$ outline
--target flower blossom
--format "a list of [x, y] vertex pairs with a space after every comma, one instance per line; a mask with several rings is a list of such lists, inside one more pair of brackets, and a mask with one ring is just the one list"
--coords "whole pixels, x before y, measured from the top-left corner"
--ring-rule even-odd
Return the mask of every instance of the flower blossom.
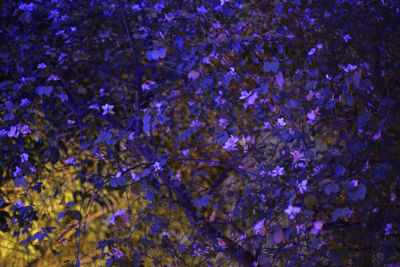
[[284, 210], [285, 213], [288, 214], [290, 219], [294, 219], [295, 215], [301, 211], [300, 207], [294, 207], [291, 205], [289, 205], [287, 209]]
[[51, 74], [47, 80], [48, 81], [57, 81], [61, 79], [57, 76], [57, 75]]
[[304, 180], [300, 183], [297, 181], [296, 180], [297, 186], [301, 194], [305, 194], [304, 193], [307, 189], [307, 180]]
[[242, 90], [241, 95], [239, 98], [241, 100], [248, 98], [251, 94], [251, 92], [243, 91]]
[[231, 136], [225, 143], [223, 147], [225, 150], [230, 151], [234, 151], [238, 148], [236, 148], [236, 144], [239, 140], [240, 139], [232, 135]]
[[118, 259], [119, 259], [123, 258], [125, 254], [118, 248], [113, 248], [111, 251], [114, 257]]
[[154, 169], [154, 171], [157, 171], [155, 172], [163, 170], [162, 166], [161, 166], [160, 162], [156, 161], [153, 165]]
[[256, 235], [258, 234], [263, 235], [265, 234], [264, 223], [266, 219], [265, 218], [261, 220], [256, 224], [255, 223], [254, 230]]
[[225, 129], [228, 125], [229, 122], [228, 121], [226, 118], [221, 118], [220, 120], [219, 118], [218, 124], [219, 126]]
[[346, 43], [353, 38], [348, 34], [345, 34], [343, 37], [343, 39], [345, 42]]
[[22, 163], [29, 161], [28, 160], [28, 154], [26, 153], [24, 153], [20, 155], [21, 164]]
[[126, 213], [125, 209], [120, 209], [114, 213], [112, 217], [109, 221], [112, 224], [119, 226], [123, 226], [127, 223], [129, 219]]
[[103, 112], [102, 114], [104, 115], [109, 114], [114, 114], [113, 110], [114, 106], [115, 105], [112, 105], [106, 104], [102, 106]]
[[277, 125], [281, 127], [283, 127], [287, 125], [283, 117], [279, 118], [277, 120]]
[[243, 105], [246, 109], [249, 105], [253, 105], [258, 97], [258, 95], [256, 91], [254, 94], [253, 94], [249, 97], [247, 99], [246, 103], [243, 104]]
[[316, 235], [320, 232], [323, 226], [323, 222], [321, 221], [315, 221], [313, 225], [313, 228], [311, 230], [311, 234]]
[[39, 63], [41, 64], [38, 64], [37, 68], [40, 69], [44, 69], [48, 66], [44, 63]]
[[308, 52], [308, 56], [314, 55], [313, 54], [317, 51], [315, 50], [317, 49], [313, 48]]
[[273, 177], [280, 176], [284, 175], [284, 167], [276, 166], [274, 170], [271, 170], [273, 171], [269, 174]]

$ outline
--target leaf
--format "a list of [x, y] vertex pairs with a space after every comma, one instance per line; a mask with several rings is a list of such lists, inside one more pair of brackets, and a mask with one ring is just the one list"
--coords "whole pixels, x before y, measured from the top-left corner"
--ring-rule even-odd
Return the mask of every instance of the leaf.
[[150, 136], [150, 122], [151, 116], [149, 114], [145, 114], [143, 118], [143, 131], [145, 132], [147, 136]]
[[212, 195], [208, 194], [206, 194], [204, 195], [200, 198], [195, 201], [194, 205], [197, 207], [203, 207], [207, 206], [210, 199], [211, 199]]
[[263, 70], [266, 72], [270, 72], [277, 73], [279, 69], [279, 62], [277, 61], [266, 61], [265, 63], [264, 61]]
[[273, 263], [273, 259], [268, 257], [267, 255], [263, 254], [262, 254], [258, 256], [258, 263], [260, 267], [269, 267], [274, 265], [272, 265]]
[[283, 76], [282, 72], [279, 72], [276, 76], [276, 82], [279, 88], [282, 89], [285, 82]]
[[63, 211], [59, 213], [57, 219], [58, 220], [60, 220], [64, 217], [65, 213], [64, 211]]
[[39, 95], [44, 95], [42, 94], [49, 95], [50, 95], [53, 90], [52, 86], [41, 86], [36, 88], [36, 93]]
[[164, 48], [159, 48], [161, 49], [151, 50], [147, 51], [146, 54], [146, 58], [149, 60], [157, 60], [165, 57], [167, 53], [167, 50]]
[[119, 183], [118, 184], [118, 179], [116, 177], [112, 177], [110, 180], [110, 186], [116, 188], [114, 187], [118, 187]]
[[17, 177], [19, 178], [15, 178], [14, 181], [14, 185], [17, 187], [25, 187], [26, 185], [26, 179], [23, 177]]
[[366, 125], [370, 119], [371, 117], [371, 113], [367, 112], [369, 113], [365, 113], [359, 116], [357, 122], [357, 126], [358, 128], [362, 128], [366, 126]]
[[313, 195], [307, 195], [307, 196], [304, 201], [305, 205], [306, 205], [307, 209], [312, 210], [318, 207], [319, 205], [318, 199]]
[[325, 191], [326, 195], [330, 195], [333, 191], [333, 193], [337, 193], [339, 190], [339, 186], [335, 183], [330, 183], [332, 184], [327, 184], [325, 187]]
[[359, 200], [363, 200], [365, 197], [367, 189], [365, 185], [364, 184], [357, 185], [359, 186], [355, 188], [347, 191], [348, 196], [355, 202], [357, 202]]
[[116, 178], [117, 180], [117, 182], [119, 186], [124, 186], [126, 184], [126, 180], [125, 176], [123, 176]]
[[265, 218], [261, 220], [256, 224], [255, 224], [254, 228], [255, 234], [265, 235], [265, 229], [264, 225], [266, 218]]
[[272, 238], [274, 242], [278, 244], [282, 242], [283, 232], [282, 234], [282, 229], [277, 229], [279, 230], [274, 231]]
[[335, 209], [333, 213], [332, 214], [332, 220], [334, 223], [337, 219], [342, 218], [343, 218], [348, 214], [349, 208], [346, 206], [347, 207]]
[[347, 94], [346, 97], [346, 102], [348, 106], [352, 106], [354, 102], [354, 98], [351, 94]]
[[345, 170], [344, 166], [340, 165], [336, 165], [334, 169], [336, 175], [341, 176], [343, 176], [345, 174]]

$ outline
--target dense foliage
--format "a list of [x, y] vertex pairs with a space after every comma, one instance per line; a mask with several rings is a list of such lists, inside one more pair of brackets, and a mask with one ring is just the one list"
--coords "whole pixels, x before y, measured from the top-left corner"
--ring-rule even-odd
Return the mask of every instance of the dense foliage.
[[74, 1], [62, 0], [2, 1], [0, 8], [1, 15], [0, 90], [0, 174], [0, 264], [7, 266], [79, 266], [85, 264], [119, 266], [398, 266], [400, 262], [400, 206], [399, 202], [400, 144], [400, 58], [400, 4], [396, 1], [354, 0], [322, 1], [302, 0], [249, 1], [231, 0], [189, 1], [158, 0], [138, 1], [108, 0]]

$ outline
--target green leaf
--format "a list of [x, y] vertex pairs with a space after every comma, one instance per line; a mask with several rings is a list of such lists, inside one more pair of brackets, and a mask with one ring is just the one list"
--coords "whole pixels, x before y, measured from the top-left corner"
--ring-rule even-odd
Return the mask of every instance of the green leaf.
[[208, 194], [206, 194], [204, 195], [200, 198], [195, 201], [194, 205], [197, 207], [203, 207], [207, 206], [210, 199], [211, 199], [212, 195]]
[[358, 118], [357, 122], [357, 126], [358, 128], [362, 128], [366, 126], [371, 117], [371, 113], [368, 112], [368, 113], [361, 114]]
[[347, 193], [351, 200], [354, 200], [352, 201], [357, 202], [359, 200], [363, 200], [365, 197], [367, 189], [365, 185], [364, 184], [360, 184], [359, 186], [353, 189], [349, 190], [348, 191]]
[[150, 136], [150, 124], [151, 116], [149, 114], [145, 114], [143, 118], [143, 131], [148, 135], [146, 136]]
[[42, 94], [49, 95], [50, 95], [53, 90], [52, 86], [41, 86], [36, 88], [36, 93], [39, 95], [44, 95]]
[[337, 219], [342, 218], [344, 218], [348, 213], [349, 209], [347, 206], [343, 208], [339, 208], [335, 210], [334, 211], [332, 214], [332, 220], [334, 223]]
[[264, 61], [263, 70], [266, 72], [270, 72], [277, 73], [279, 69], [279, 62], [277, 61], [266, 61], [265, 63]]

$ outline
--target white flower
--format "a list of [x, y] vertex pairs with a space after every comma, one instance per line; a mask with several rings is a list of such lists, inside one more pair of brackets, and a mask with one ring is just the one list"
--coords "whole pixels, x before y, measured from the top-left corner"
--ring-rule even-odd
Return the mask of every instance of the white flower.
[[320, 50], [323, 48], [323, 44], [317, 44], [317, 48]]
[[348, 34], [345, 34], [343, 37], [343, 39], [346, 43], [351, 39], [353, 38]]
[[156, 161], [153, 165], [154, 170], [157, 171], [163, 170], [162, 166], [161, 166], [160, 162]]
[[273, 177], [284, 175], [284, 167], [276, 166], [274, 170], [271, 170], [273, 171], [269, 174]]
[[198, 120], [196, 119], [192, 121], [190, 125], [191, 128], [197, 128], [201, 126], [201, 122]]
[[67, 159], [63, 162], [66, 164], [73, 164], [75, 162], [75, 158], [73, 157], [71, 157]]
[[27, 124], [23, 124], [25, 125], [19, 127], [19, 129], [20, 133], [21, 133], [25, 136], [26, 134], [31, 133], [31, 132], [28, 125]]
[[20, 167], [16, 166], [16, 169], [13, 173], [13, 177], [19, 177], [22, 173], [22, 169]]
[[48, 66], [46, 64], [42, 62], [43, 63], [38, 64], [37, 68], [40, 69], [44, 69]]
[[296, 180], [297, 186], [301, 194], [303, 194], [307, 189], [307, 180], [303, 180], [301, 183], [297, 183], [299, 182], [297, 181]]
[[133, 11], [137, 11], [141, 10], [140, 6], [138, 4], [134, 4], [131, 8]]
[[189, 154], [190, 150], [191, 149], [184, 149], [186, 150], [182, 150], [182, 154], [185, 156], [187, 156]]
[[313, 228], [311, 230], [311, 234], [316, 235], [320, 232], [323, 226], [323, 222], [321, 221], [315, 221], [313, 225]]
[[17, 138], [19, 135], [19, 131], [17, 127], [15, 126], [11, 126], [9, 131], [8, 132], [7, 136], [11, 138], [13, 137]]
[[247, 108], [247, 106], [252, 105], [254, 104], [256, 99], [257, 99], [258, 95], [257, 92], [253, 94], [249, 97], [248, 98], [246, 103], [244, 103], [244, 107]]
[[347, 67], [340, 65], [340, 66], [345, 72], [349, 72], [353, 71], [357, 69], [357, 66], [349, 64], [348, 63]]
[[239, 140], [239, 138], [235, 137], [232, 135], [231, 136], [225, 143], [223, 147], [224, 149], [228, 151], [232, 151], [236, 150], [236, 144]]
[[267, 121], [268, 122], [263, 122], [264, 126], [263, 129], [271, 129], [272, 128], [271, 123]]
[[61, 79], [57, 76], [57, 75], [51, 74], [47, 80], [48, 81], [57, 81]]
[[21, 200], [17, 200], [15, 206], [15, 207], [19, 208], [24, 207], [24, 205], [22, 201]]
[[28, 154], [26, 153], [24, 153], [20, 155], [21, 164], [22, 163], [29, 161], [28, 160]]
[[385, 235], [389, 235], [392, 229], [392, 224], [386, 224], [385, 231]]
[[298, 234], [302, 233], [304, 236], [304, 232], [302, 231], [303, 229], [301, 228], [303, 228], [305, 224], [299, 224], [301, 225], [296, 225], [297, 233]]
[[93, 104], [88, 107], [90, 109], [95, 109], [99, 111], [99, 106], [96, 104], [98, 103], [94, 104]]
[[305, 161], [304, 154], [303, 152], [299, 152], [298, 150], [294, 151], [289, 153], [293, 156], [293, 161], [296, 163], [300, 161]]
[[317, 51], [315, 50], [317, 49], [313, 48], [308, 52], [308, 56], [314, 55], [313, 54]]
[[22, 99], [21, 98], [21, 102], [19, 106], [29, 106], [30, 105], [30, 101], [26, 98]]
[[218, 124], [219, 126], [225, 129], [228, 125], [228, 120], [224, 118], [220, 118], [222, 119], [219, 119]]
[[358, 180], [352, 180], [350, 183], [355, 187], [359, 186], [358, 185]]
[[242, 95], [238, 98], [241, 100], [245, 99], [251, 95], [251, 91], [250, 93], [246, 91], [242, 91], [241, 94]]
[[294, 219], [295, 215], [301, 211], [300, 207], [294, 207], [291, 205], [289, 205], [287, 209], [284, 210], [285, 213], [288, 214], [290, 219]]
[[265, 234], [264, 229], [264, 223], [266, 219], [265, 218], [263, 219], [256, 224], [255, 223], [254, 230], [256, 235], [258, 234], [263, 235]]
[[279, 118], [277, 120], [277, 125], [283, 127], [287, 125], [283, 117]]
[[317, 110], [311, 110], [308, 114], [307, 112], [307, 117], [309, 121], [310, 122], [311, 122], [315, 120], [317, 116], [318, 115]]
[[147, 91], [150, 90], [150, 85], [146, 83], [143, 83], [141, 86], [143, 91]]
[[119, 259], [123, 258], [125, 254], [118, 248], [114, 248], [112, 249], [111, 250], [111, 251], [114, 257], [118, 259]]
[[221, 238], [217, 238], [218, 244], [221, 248], [227, 248], [225, 241], [224, 242]]
[[132, 171], [130, 171], [132, 180], [135, 181], [139, 181], [140, 179], [140, 177], [136, 176], [136, 174]]
[[106, 104], [102, 106], [103, 112], [102, 114], [104, 115], [109, 114], [114, 114], [113, 110], [112, 110], [114, 107], [114, 105], [113, 105]]

